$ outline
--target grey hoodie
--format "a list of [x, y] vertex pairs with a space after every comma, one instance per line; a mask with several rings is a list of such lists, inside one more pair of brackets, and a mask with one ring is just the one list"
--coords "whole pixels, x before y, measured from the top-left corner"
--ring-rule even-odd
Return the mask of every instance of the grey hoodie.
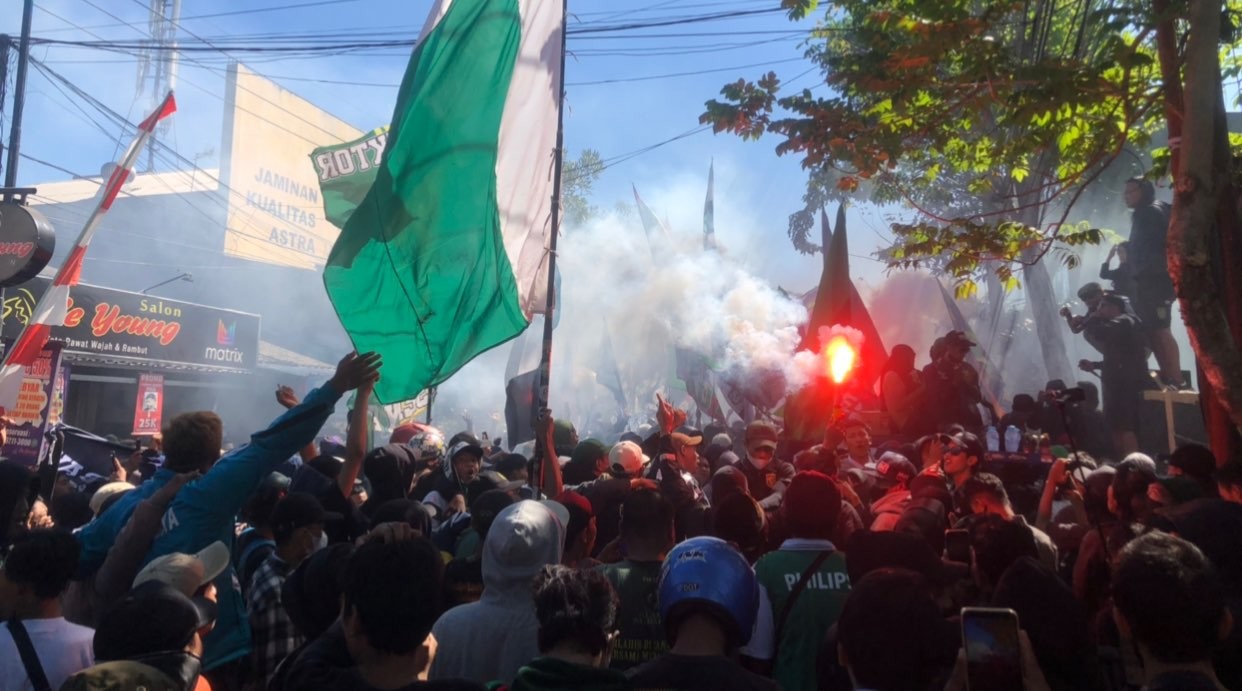
[[430, 680], [458, 678], [483, 683], [495, 681], [511, 684], [520, 668], [538, 655], [537, 640], [538, 625], [531, 589], [533, 577], [545, 566], [560, 563], [564, 540], [564, 528], [550, 510], [538, 502], [526, 500], [509, 506], [499, 513], [489, 530], [483, 547], [482, 562], [484, 590], [480, 601], [452, 608], [443, 614], [431, 629], [438, 646], [429, 674]]

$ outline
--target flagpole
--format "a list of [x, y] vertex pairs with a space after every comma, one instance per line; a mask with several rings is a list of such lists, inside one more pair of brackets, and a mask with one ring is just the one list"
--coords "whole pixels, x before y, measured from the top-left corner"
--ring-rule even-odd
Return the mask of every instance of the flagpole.
[[[558, 112], [556, 142], [554, 153], [553, 190], [551, 201], [551, 233], [548, 244], [548, 267], [539, 381], [536, 394], [539, 413], [548, 408], [551, 365], [552, 342], [554, 321], [553, 313], [556, 307], [556, 269], [557, 247], [561, 221], [560, 213], [564, 148], [564, 117], [566, 49], [566, 35], [568, 11], [568, 0], [562, 0], [561, 44], [558, 92]], [[536, 499], [542, 497], [542, 463], [550, 457], [556, 462], [555, 449], [542, 449], [532, 483]], [[537, 447], [544, 446], [544, 440], [536, 436]]]

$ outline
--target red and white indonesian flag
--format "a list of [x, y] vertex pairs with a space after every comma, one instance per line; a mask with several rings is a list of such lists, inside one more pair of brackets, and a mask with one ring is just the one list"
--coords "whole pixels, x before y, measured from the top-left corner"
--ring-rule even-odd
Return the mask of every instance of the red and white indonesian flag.
[[159, 121], [171, 115], [177, 108], [171, 90], [156, 110], [139, 125], [139, 133], [106, 181], [99, 202], [87, 221], [69, 255], [38, 302], [30, 319], [14, 344], [5, 354], [0, 373], [0, 409], [9, 409], [15, 406], [24, 376], [25, 367], [35, 362], [49, 339], [52, 327], [64, 325], [68, 309], [71, 287], [78, 284], [86, 252], [101, 219], [111, 207], [132, 172], [133, 165], [146, 145]]

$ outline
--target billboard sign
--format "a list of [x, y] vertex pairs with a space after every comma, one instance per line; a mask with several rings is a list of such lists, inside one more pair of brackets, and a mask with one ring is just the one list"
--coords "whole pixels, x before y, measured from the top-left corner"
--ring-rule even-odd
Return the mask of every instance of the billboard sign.
[[37, 464], [45, 440], [44, 433], [47, 429], [49, 413], [54, 393], [54, 383], [59, 366], [61, 354], [61, 343], [49, 342], [32, 364], [26, 366], [16, 405], [5, 412], [14, 424], [8, 427], [3, 453], [4, 458], [32, 466]]
[[316, 149], [357, 139], [364, 133], [236, 62], [229, 67], [226, 89], [226, 118], [223, 147], [227, 157], [222, 167], [221, 178], [228, 201], [224, 253], [232, 257], [316, 271], [323, 266], [339, 230], [324, 218], [318, 175], [307, 154]]
[[[52, 326], [51, 339], [63, 342], [67, 353], [94, 355], [138, 366], [166, 365], [179, 368], [187, 366], [226, 371], [249, 372], [256, 367], [259, 345], [260, 317], [256, 315], [83, 284], [71, 287], [69, 309], [63, 326]], [[38, 299], [48, 287], [49, 279], [38, 278], [5, 295], [3, 336], [14, 340], [29, 320]]]

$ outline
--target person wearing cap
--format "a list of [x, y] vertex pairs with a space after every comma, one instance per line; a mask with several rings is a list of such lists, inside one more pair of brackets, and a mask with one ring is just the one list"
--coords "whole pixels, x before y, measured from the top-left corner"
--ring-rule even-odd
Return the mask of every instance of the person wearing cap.
[[1024, 434], [1028, 432], [1033, 417], [1037, 410], [1034, 398], [1028, 394], [1017, 394], [1013, 397], [1011, 411], [1002, 416], [997, 428], [1002, 435], [1012, 425]]
[[1107, 294], [1085, 326], [1086, 332], [1103, 357], [1101, 362], [1080, 361], [1079, 367], [1085, 371], [1099, 371], [1103, 390], [1104, 414], [1112, 432], [1114, 448], [1120, 455], [1138, 450], [1137, 432], [1143, 387], [1148, 379], [1146, 344], [1137, 318], [1125, 313], [1124, 298]]
[[105, 510], [110, 507], [125, 493], [135, 488], [130, 482], [119, 481], [105, 484], [95, 491], [91, 496], [89, 503], [90, 509], [95, 516], [100, 515]]
[[942, 355], [923, 369], [923, 380], [927, 388], [928, 415], [932, 415], [938, 429], [958, 423], [969, 430], [977, 431], [982, 428], [982, 419], [978, 407], [983, 399], [979, 384], [979, 374], [973, 366], [964, 360], [976, 344], [960, 331], [950, 331], [945, 337]]
[[745, 434], [746, 456], [738, 461], [734, 466], [746, 476], [749, 492], [765, 511], [772, 512], [779, 508], [787, 488], [795, 473], [793, 465], [775, 457], [778, 438], [777, 431], [771, 424], [761, 421], [754, 421], [747, 426]]
[[656, 490], [640, 489], [630, 493], [622, 506], [619, 545], [624, 559], [615, 563], [606, 563], [598, 568], [610, 581], [620, 597], [621, 607], [618, 619], [619, 637], [614, 647], [611, 663], [612, 668], [624, 671], [656, 657], [667, 648], [655, 600], [665, 556], [675, 543], [675, 510], [671, 502]]
[[247, 613], [251, 629], [254, 679], [266, 684], [281, 661], [301, 645], [304, 641], [286, 612], [282, 602], [282, 589], [288, 574], [312, 554], [327, 545], [324, 526], [330, 517], [314, 496], [296, 493], [285, 496], [276, 506], [270, 519], [276, 548], [255, 572], [247, 595]]
[[201, 595], [213, 601], [217, 599], [218, 593], [213, 581], [229, 566], [230, 558], [227, 546], [218, 540], [195, 554], [177, 553], [168, 554], [151, 561], [136, 575], [133, 584], [134, 589], [151, 580], [166, 583], [176, 588], [188, 597]]
[[189, 597], [168, 583], [149, 581], [135, 588], [119, 604], [104, 615], [94, 636], [94, 651], [97, 664], [71, 677], [60, 688], [64, 691], [127, 691], [133, 689], [147, 689], [151, 691], [189, 691], [199, 688], [211, 688], [200, 679], [203, 648], [202, 635], [213, 626], [217, 611], [214, 603], [201, 597]]
[[38, 689], [36, 680], [42, 677], [50, 688], [57, 688], [72, 674], [93, 664], [92, 629], [68, 622], [64, 617], [59, 598], [66, 589], [77, 566], [79, 547], [70, 535], [50, 529], [35, 529], [17, 538], [0, 568], [0, 617], [6, 621], [0, 628], [0, 685], [5, 689]]
[[663, 449], [646, 470], [646, 477], [657, 483], [662, 494], [673, 503], [676, 511], [677, 538], [681, 539], [705, 533], [707, 528], [709, 504], [695, 476], [699, 461], [699, 449], [703, 442], [703, 435], [696, 430], [684, 427], [670, 433], [659, 443]]
[[748, 671], [737, 660], [738, 649], [751, 639], [759, 607], [758, 585], [754, 573], [744, 557], [723, 540], [711, 537], [696, 537], [681, 543], [669, 553], [658, 586], [658, 609], [669, 648], [668, 652], [627, 672], [632, 688], [715, 689], [726, 691], [774, 691], [779, 688], [775, 682]]
[[463, 438], [450, 446], [447, 455], [447, 463], [442, 464], [442, 474], [435, 485], [435, 489], [424, 498], [423, 503], [436, 508], [437, 512], [436, 519], [438, 523], [447, 520], [452, 513], [458, 513], [464, 508], [467, 489], [482, 471], [482, 463], [485, 453], [482, 447], [470, 439]]
[[913, 464], [903, 456], [894, 452], [885, 452], [878, 461], [875, 468], [877, 487], [886, 492], [871, 504], [870, 512], [873, 517], [871, 531], [889, 531], [894, 529], [911, 498], [911, 493], [908, 488], [910, 483], [918, 474]]
[[786, 691], [808, 691], [815, 688], [815, 665], [818, 648], [828, 629], [837, 621], [850, 587], [845, 555], [837, 549], [830, 539], [837, 523], [842, 503], [841, 494], [833, 480], [823, 473], [803, 471], [791, 481], [782, 510], [789, 536], [778, 550], [768, 553], [754, 565], [760, 588], [759, 622], [744, 654], [771, 667], [773, 677]]
[[274, 471], [263, 482], [258, 490], [249, 498], [239, 514], [239, 522], [246, 523], [246, 528], [238, 535], [233, 547], [233, 565], [238, 574], [243, 594], [248, 594], [250, 580], [257, 569], [276, 548], [271, 526], [271, 515], [279, 501], [287, 495], [291, 482], [289, 477]]
[[634, 488], [656, 488], [655, 482], [641, 476], [650, 459], [636, 441], [626, 440], [613, 445], [607, 455], [607, 472], [593, 480], [575, 485], [566, 485], [563, 489], [570, 489], [587, 498], [591, 503], [596, 520], [597, 532], [593, 556], [597, 556], [604, 548], [618, 537], [621, 506]]
[[[310, 392], [301, 403], [275, 420], [269, 428], [252, 436], [250, 443], [221, 458], [222, 420], [211, 412], [181, 414], [168, 422], [163, 433], [167, 461], [151, 479], [122, 497], [111, 509], [75, 534], [83, 549], [78, 577], [89, 576], [99, 568], [120, 531], [137, 506], [181, 472], [201, 471], [202, 477], [183, 486], [162, 517], [162, 528], [147, 556], [148, 560], [173, 552], [194, 553], [216, 541], [233, 542], [236, 516], [245, 500], [275, 468], [312, 441], [333, 412], [336, 402], [346, 393], [378, 378], [379, 355], [352, 353], [341, 360], [333, 377], [323, 386]], [[219, 621], [205, 640], [203, 665], [207, 675], [217, 681], [241, 678], [250, 650], [244, 602], [231, 565], [219, 577]]]
[[434, 680], [457, 678], [483, 683], [498, 680], [510, 684], [521, 667], [538, 654], [537, 639], [538, 623], [531, 594], [531, 580], [545, 565], [560, 564], [564, 542], [564, 529], [551, 509], [538, 502], [523, 500], [504, 508], [495, 518], [483, 546], [482, 564], [484, 588], [480, 601], [455, 607], [445, 612], [430, 630], [438, 643], [437, 653], [430, 667], [428, 678]]

